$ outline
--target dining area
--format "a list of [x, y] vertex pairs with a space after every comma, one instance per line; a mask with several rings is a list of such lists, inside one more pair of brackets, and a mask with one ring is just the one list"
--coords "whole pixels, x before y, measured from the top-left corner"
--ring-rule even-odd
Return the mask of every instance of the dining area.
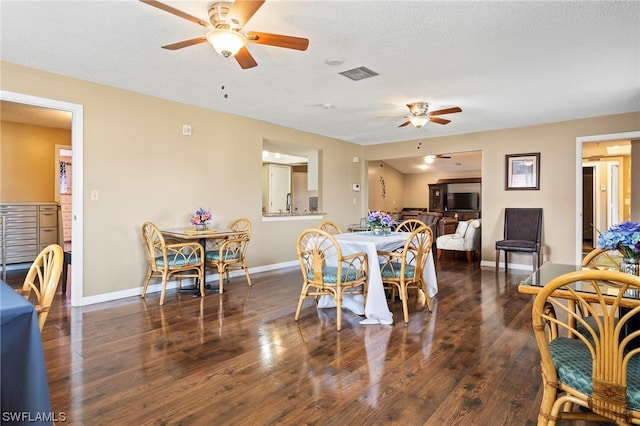
[[[404, 323], [409, 323], [408, 300], [410, 290], [415, 290], [415, 296], [421, 300], [428, 311], [432, 311], [432, 300], [438, 292], [437, 276], [432, 252], [433, 236], [431, 229], [417, 220], [402, 223], [393, 231], [377, 232], [374, 225], [372, 230], [342, 233], [340, 228], [329, 222], [321, 223], [318, 227], [304, 230], [299, 236], [296, 244], [303, 282], [295, 317], [298, 322], [305, 300], [312, 296], [318, 309], [336, 309], [336, 329], [341, 330], [342, 307], [364, 317], [359, 324], [366, 325], [378, 324], [391, 325], [394, 321], [389, 305], [396, 297], [402, 302]], [[374, 221], [379, 218], [376, 213]]]

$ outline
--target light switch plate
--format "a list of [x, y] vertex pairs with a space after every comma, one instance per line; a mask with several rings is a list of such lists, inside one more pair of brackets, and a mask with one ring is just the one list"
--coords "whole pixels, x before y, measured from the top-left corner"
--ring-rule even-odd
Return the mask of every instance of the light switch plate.
[[360, 190], [360, 184], [352, 184], [352, 191], [357, 192], [361, 191]]

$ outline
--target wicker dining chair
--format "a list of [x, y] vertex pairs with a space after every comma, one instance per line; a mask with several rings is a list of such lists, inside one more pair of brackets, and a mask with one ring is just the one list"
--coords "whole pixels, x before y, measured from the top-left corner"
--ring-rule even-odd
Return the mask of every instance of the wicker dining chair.
[[425, 223], [417, 219], [407, 219], [402, 222], [397, 226], [395, 231], [398, 232], [412, 232], [416, 229], [420, 227], [425, 225]]
[[42, 332], [59, 283], [62, 269], [64, 253], [62, 247], [57, 244], [50, 244], [41, 251], [33, 262], [25, 278], [22, 289], [16, 290], [28, 300], [29, 300], [32, 294], [35, 296], [35, 309], [38, 316], [39, 328]]
[[385, 288], [393, 290], [393, 296], [397, 288], [402, 303], [405, 324], [409, 322], [408, 307], [408, 289], [419, 289], [424, 292], [428, 310], [432, 311], [431, 301], [429, 297], [423, 275], [425, 266], [432, 247], [433, 235], [430, 227], [423, 224], [412, 232], [404, 246], [397, 250], [389, 252], [383, 251], [378, 252], [379, 257], [383, 259], [380, 265], [382, 280]]
[[161, 278], [161, 288], [160, 305], [164, 304], [167, 282], [173, 277], [177, 277], [179, 289], [183, 278], [193, 278], [199, 280], [201, 297], [205, 297], [204, 284], [204, 249], [198, 242], [175, 242], [166, 240], [155, 224], [147, 222], [142, 225], [142, 235], [148, 263], [148, 269], [145, 279], [141, 296], [145, 297], [151, 278]]
[[343, 256], [340, 246], [331, 234], [320, 229], [307, 229], [300, 234], [297, 240], [297, 253], [303, 279], [303, 283], [295, 316], [295, 321], [299, 320], [302, 306], [305, 298], [311, 296], [317, 301], [320, 296], [329, 296], [334, 299], [336, 307], [336, 327], [339, 332], [342, 326], [342, 302], [344, 294], [362, 294], [366, 299], [367, 289], [368, 265], [367, 253], [361, 252]]
[[[596, 248], [587, 253], [581, 262], [581, 266], [584, 268], [606, 270], [613, 270], [618, 271], [622, 259], [617, 250], [613, 250]], [[568, 301], [569, 306], [574, 308], [587, 322], [594, 322], [595, 318], [591, 317], [590, 311], [580, 303], [577, 304], [573, 301]], [[575, 325], [584, 335], [584, 330], [581, 324], [575, 324]], [[599, 308], [595, 307], [596, 312], [599, 312]]]
[[322, 221], [318, 227], [318, 228], [327, 232], [333, 235], [337, 234], [341, 234], [342, 232], [340, 228], [335, 222], [329, 221]]
[[[640, 292], [640, 277], [616, 271], [589, 269], [584, 269], [559, 276], [546, 284], [536, 296], [532, 311], [533, 330], [541, 356], [541, 370], [544, 389], [537, 425], [555, 425], [557, 420], [584, 420], [625, 424], [640, 424], [640, 355], [640, 348], [634, 348], [631, 344], [634, 338], [640, 337], [640, 330], [636, 329], [625, 336], [622, 332], [629, 321], [640, 313], [640, 300], [621, 299], [626, 291]], [[595, 321], [586, 321], [567, 301], [584, 306]], [[620, 304], [636, 305], [625, 313], [619, 314]], [[577, 291], [578, 286], [582, 288], [589, 287], [590, 291]], [[576, 404], [584, 409], [575, 409]]]
[[587, 267], [595, 269], [601, 269], [618, 270], [622, 259], [622, 257], [617, 250], [613, 250], [597, 248], [588, 252], [582, 260], [581, 264], [583, 267]]
[[246, 254], [252, 231], [252, 226], [250, 221], [246, 218], [240, 218], [233, 221], [230, 226], [231, 230], [242, 233], [236, 236], [222, 240], [213, 240], [208, 243], [205, 255], [205, 266], [213, 267], [217, 268], [219, 279], [219, 293], [223, 293], [224, 289], [224, 279], [226, 275], [226, 282], [230, 282], [230, 270], [243, 270], [249, 287], [252, 285], [250, 276], [246, 260]]

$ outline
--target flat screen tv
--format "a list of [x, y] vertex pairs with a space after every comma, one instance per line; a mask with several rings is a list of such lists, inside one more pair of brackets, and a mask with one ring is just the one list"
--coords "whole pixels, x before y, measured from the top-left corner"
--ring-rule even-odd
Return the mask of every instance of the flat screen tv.
[[479, 193], [468, 192], [464, 193], [447, 193], [447, 210], [473, 210], [475, 211], [479, 209]]

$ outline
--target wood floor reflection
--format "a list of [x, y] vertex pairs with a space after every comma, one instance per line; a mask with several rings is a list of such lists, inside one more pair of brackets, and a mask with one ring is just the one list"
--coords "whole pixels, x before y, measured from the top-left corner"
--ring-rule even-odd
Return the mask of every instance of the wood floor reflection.
[[299, 323], [293, 320], [301, 283], [298, 268], [252, 275], [253, 287], [248, 289], [244, 278], [233, 278], [223, 295], [209, 294], [203, 299], [193, 298], [191, 294], [168, 291], [164, 306], [158, 306], [159, 293], [71, 309], [68, 296], [58, 294], [42, 335], [54, 412], [65, 412], [69, 425], [211, 425], [346, 425], [535, 425], [541, 395], [539, 357], [530, 324], [532, 297], [517, 293], [517, 283], [529, 274], [522, 272], [497, 273], [492, 269], [483, 269], [460, 258], [445, 257], [438, 267], [439, 291], [430, 314], [415, 298], [410, 305], [410, 324], [402, 322], [402, 305], [398, 302], [390, 304], [397, 322], [391, 326], [358, 324], [361, 318], [345, 310], [342, 332], [335, 331], [335, 310], [317, 310], [310, 299], [305, 303]]

